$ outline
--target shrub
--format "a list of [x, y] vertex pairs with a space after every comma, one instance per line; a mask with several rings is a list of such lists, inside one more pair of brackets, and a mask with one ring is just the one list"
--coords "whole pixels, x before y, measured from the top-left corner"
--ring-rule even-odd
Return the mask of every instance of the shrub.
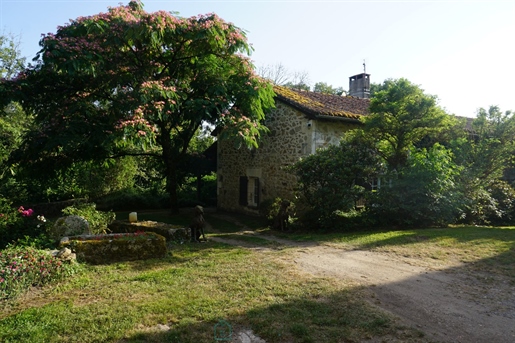
[[[273, 200], [269, 199], [260, 204], [260, 214], [265, 216], [267, 220], [268, 225], [273, 226], [275, 224], [275, 220], [279, 212], [282, 203], [285, 199], [278, 197]], [[287, 210], [289, 216], [288, 220], [288, 224], [292, 224], [296, 220], [295, 213], [295, 205], [293, 202], [288, 200], [290, 204]]]
[[56, 281], [60, 280], [79, 271], [81, 267], [75, 263], [64, 263], [60, 260], [47, 252], [28, 247], [10, 247], [0, 252], [0, 299], [5, 299], [12, 298], [27, 290], [32, 286], [41, 286]]
[[405, 167], [385, 177], [388, 181], [388, 185], [369, 195], [367, 205], [367, 214], [381, 225], [390, 226], [409, 226], [413, 227], [430, 226], [446, 226], [454, 221], [462, 206], [461, 195], [457, 186], [456, 179], [459, 169], [452, 160], [452, 154], [448, 149], [436, 143], [431, 149], [420, 149], [412, 148], [409, 158]]
[[129, 188], [112, 193], [97, 200], [98, 208], [105, 209], [109, 209], [117, 211], [132, 210], [137, 209], [139, 210], [146, 209], [167, 208], [169, 204], [169, 195], [163, 193], [156, 190], [142, 190], [133, 188]]
[[372, 176], [377, 174], [380, 167], [378, 157], [374, 152], [374, 147], [358, 133], [347, 133], [342, 139], [339, 145], [317, 150], [316, 154], [305, 157], [294, 165], [291, 169], [298, 178], [298, 190], [307, 207], [305, 215], [309, 213], [309, 217], [301, 216], [309, 221], [309, 225], [313, 225], [311, 229], [334, 229], [334, 224], [338, 219], [337, 213], [353, 211], [357, 201], [362, 198], [365, 191], [364, 185]]
[[26, 209], [20, 206], [17, 210], [7, 199], [0, 198], [0, 249], [5, 247], [9, 244], [11, 244], [22, 238], [28, 238], [37, 237], [46, 232], [47, 221], [45, 217], [41, 215], [37, 215], [32, 209]]

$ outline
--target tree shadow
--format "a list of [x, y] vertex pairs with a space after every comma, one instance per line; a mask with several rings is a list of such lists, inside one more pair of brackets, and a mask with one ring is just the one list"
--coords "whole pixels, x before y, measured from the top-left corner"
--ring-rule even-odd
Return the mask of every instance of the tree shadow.
[[407, 341], [414, 340], [418, 342], [427, 342], [419, 330], [405, 327], [385, 312], [378, 310], [366, 302], [355, 299], [357, 290], [351, 289], [346, 291], [338, 292], [315, 297], [310, 295], [288, 299], [280, 303], [275, 303], [262, 307], [249, 309], [242, 314], [234, 315], [228, 314], [224, 318], [202, 321], [185, 320], [184, 322], [159, 324], [149, 327], [141, 327], [117, 342], [121, 343], [150, 342], [247, 342], [256, 342], [249, 337], [256, 337], [264, 340], [269, 343], [274, 342], [361, 342], [380, 337], [386, 338], [391, 337]]

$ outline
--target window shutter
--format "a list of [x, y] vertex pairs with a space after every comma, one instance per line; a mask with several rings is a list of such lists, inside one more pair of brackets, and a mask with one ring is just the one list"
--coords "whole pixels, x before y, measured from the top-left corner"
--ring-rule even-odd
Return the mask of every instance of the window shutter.
[[246, 176], [240, 176], [239, 189], [239, 204], [243, 206], [247, 206], [248, 205], [247, 194], [248, 196], [247, 190], [248, 184], [248, 180]]
[[256, 178], [255, 183], [255, 191], [256, 195], [255, 197], [256, 201], [255, 201], [258, 206], [260, 202], [260, 191], [261, 193], [260, 179], [258, 178]]

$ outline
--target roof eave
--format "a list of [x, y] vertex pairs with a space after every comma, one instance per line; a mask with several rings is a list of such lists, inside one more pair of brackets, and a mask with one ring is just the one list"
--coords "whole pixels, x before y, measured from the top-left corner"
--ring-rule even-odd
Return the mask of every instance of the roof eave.
[[318, 115], [315, 115], [315, 119], [331, 121], [339, 121], [352, 123], [357, 124], [362, 124], [361, 120], [357, 118], [351, 118], [338, 116], [322, 115]]

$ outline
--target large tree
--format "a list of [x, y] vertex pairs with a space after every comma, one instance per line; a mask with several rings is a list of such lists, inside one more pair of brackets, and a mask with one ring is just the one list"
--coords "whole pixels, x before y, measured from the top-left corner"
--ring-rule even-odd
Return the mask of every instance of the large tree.
[[[513, 167], [515, 148], [515, 115], [510, 111], [503, 112], [496, 106], [491, 106], [487, 109], [481, 108], [477, 111], [477, 116], [468, 126], [461, 130], [461, 136], [451, 141], [451, 146], [454, 152], [457, 163], [463, 167], [460, 176], [460, 183], [465, 195], [465, 210], [462, 219], [467, 222], [482, 223], [492, 220], [514, 220], [509, 216], [513, 216], [511, 204], [503, 207], [503, 201], [497, 194], [503, 193], [508, 194], [512, 192], [509, 185], [499, 182], [506, 170]], [[512, 194], [510, 202], [515, 201]], [[499, 192], [503, 189], [507, 191]]]
[[20, 74], [16, 82], [23, 105], [35, 113], [38, 128], [29, 141], [27, 156], [34, 163], [51, 161], [50, 166], [80, 159], [88, 160], [133, 154], [148, 154], [158, 156], [165, 164], [167, 185], [173, 209], [177, 206], [177, 171], [186, 153], [190, 141], [203, 121], [224, 128], [221, 136], [240, 139], [239, 143], [255, 147], [260, 134], [266, 129], [261, 123], [267, 109], [273, 106], [273, 92], [270, 84], [257, 76], [248, 57], [251, 51], [244, 31], [213, 14], [184, 18], [163, 11], [146, 13], [140, 1], [131, 1], [128, 5], [110, 8], [108, 12], [86, 17], [80, 17], [59, 28], [55, 34], [47, 34], [41, 39], [37, 65]]
[[333, 86], [328, 84], [324, 82], [317, 82], [314, 86], [313, 91], [315, 92], [327, 94], [338, 95], [342, 95], [344, 92], [343, 88], [341, 87], [334, 88]]
[[433, 139], [441, 132], [450, 127], [452, 121], [450, 116], [437, 105], [437, 97], [425, 94], [421, 88], [402, 78], [397, 80], [386, 80], [382, 85], [378, 87], [370, 103], [370, 115], [365, 118], [365, 132], [378, 143], [378, 151], [387, 163], [390, 170], [400, 169], [406, 165], [410, 149], [424, 140]]
[[[22, 110], [20, 105], [16, 102], [12, 102], [7, 83], [11, 79], [24, 68], [25, 58], [21, 56], [19, 48], [19, 40], [12, 35], [0, 35], [0, 178], [8, 171], [14, 172], [12, 166], [7, 164], [6, 162], [10, 155], [20, 144], [24, 133], [30, 125], [31, 119]], [[0, 192], [2, 191], [0, 186]]]

